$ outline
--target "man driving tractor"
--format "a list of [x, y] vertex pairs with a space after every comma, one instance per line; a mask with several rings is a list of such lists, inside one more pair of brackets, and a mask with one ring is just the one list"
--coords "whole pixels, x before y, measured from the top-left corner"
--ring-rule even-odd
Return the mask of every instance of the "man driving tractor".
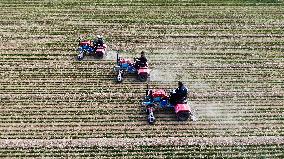
[[93, 42], [93, 46], [96, 50], [99, 46], [103, 46], [104, 42], [103, 37], [102, 35], [97, 35], [97, 40], [96, 38]]
[[141, 67], [146, 67], [147, 65], [147, 58], [145, 56], [145, 52], [143, 51], [142, 50], [140, 58], [138, 58], [134, 65], [135, 68], [138, 69]]
[[173, 93], [171, 93], [170, 103], [172, 104], [181, 103], [182, 103], [186, 101], [187, 100], [187, 96], [188, 90], [184, 85], [183, 83], [179, 81], [178, 84], [178, 89], [177, 87]]

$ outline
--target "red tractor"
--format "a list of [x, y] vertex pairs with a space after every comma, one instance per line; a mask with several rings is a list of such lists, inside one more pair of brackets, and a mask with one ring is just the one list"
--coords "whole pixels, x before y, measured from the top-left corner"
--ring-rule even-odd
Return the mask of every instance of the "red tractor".
[[142, 102], [142, 106], [146, 107], [147, 119], [148, 123], [150, 124], [154, 124], [155, 120], [154, 112], [157, 110], [166, 109], [173, 109], [176, 115], [178, 121], [185, 121], [189, 118], [194, 121], [196, 120], [195, 116], [194, 116], [190, 107], [186, 99], [177, 100], [173, 99], [177, 96], [175, 96], [175, 90], [171, 91], [169, 95], [167, 95], [166, 91], [162, 90], [163, 89], [154, 90], [148, 89], [148, 83], [147, 86], [146, 95], [144, 101]]

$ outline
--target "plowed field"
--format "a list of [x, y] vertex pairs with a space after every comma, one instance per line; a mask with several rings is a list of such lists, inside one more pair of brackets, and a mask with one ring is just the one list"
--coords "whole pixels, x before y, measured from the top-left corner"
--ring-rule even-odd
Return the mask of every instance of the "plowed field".
[[[129, 0], [47, 0], [41, 1], [1, 0], [0, 5], [0, 119], [0, 157], [15, 158], [31, 157], [48, 158], [55, 157], [70, 158], [74, 157], [117, 158], [232, 158], [284, 158], [284, 7], [282, 0], [207, 0], [203, 1], [169, 0]], [[197, 117], [197, 121], [177, 122], [174, 114], [167, 112], [158, 112], [156, 125], [147, 125], [146, 114], [142, 111], [141, 104], [147, 83], [141, 83], [132, 76], [127, 77], [122, 84], [117, 84], [112, 69], [115, 64], [115, 50], [121, 50], [121, 56], [132, 58], [139, 55], [142, 50], [146, 51], [152, 73], [148, 83], [153, 88], [171, 89], [177, 87], [177, 81], [183, 81], [190, 90], [189, 97], [190, 104]], [[101, 60], [89, 57], [82, 61], [77, 61], [76, 57], [79, 37], [91, 38], [97, 34], [103, 34], [109, 47], [109, 56]]]

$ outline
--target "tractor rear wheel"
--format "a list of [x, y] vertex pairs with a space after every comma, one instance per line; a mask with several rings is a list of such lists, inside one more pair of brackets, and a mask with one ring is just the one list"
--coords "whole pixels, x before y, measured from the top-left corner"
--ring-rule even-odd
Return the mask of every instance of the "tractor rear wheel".
[[104, 55], [104, 53], [102, 52], [96, 52], [95, 54], [95, 58], [102, 59]]
[[188, 120], [188, 119], [190, 115], [190, 113], [188, 112], [179, 112], [178, 114], [177, 112], [177, 117], [179, 121], [184, 121]]
[[138, 78], [141, 82], [146, 82], [148, 77], [148, 75], [146, 74], [140, 74], [139, 73]]

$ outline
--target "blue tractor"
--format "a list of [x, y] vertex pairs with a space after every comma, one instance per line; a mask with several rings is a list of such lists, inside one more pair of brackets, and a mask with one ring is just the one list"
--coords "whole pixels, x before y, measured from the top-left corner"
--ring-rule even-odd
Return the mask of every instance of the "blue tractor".
[[119, 83], [123, 81], [124, 77], [128, 74], [136, 74], [138, 78], [141, 82], [143, 82], [147, 81], [147, 80], [150, 75], [150, 69], [148, 68], [148, 64], [144, 65], [146, 66], [141, 66], [135, 67], [136, 63], [137, 61], [138, 63], [138, 58], [134, 58], [134, 62], [133, 62], [129, 59], [121, 58], [117, 53], [117, 63], [115, 67], [114, 66], [114, 70], [117, 74], [116, 81], [119, 82]]
[[78, 53], [77, 58], [79, 61], [83, 60], [83, 58], [87, 55], [92, 55], [97, 58], [103, 58], [103, 56], [107, 54], [106, 53], [107, 45], [106, 44], [102, 44], [97, 46], [96, 47], [94, 43], [93, 45], [93, 41], [89, 40], [85, 41], [83, 41], [79, 43], [79, 49], [78, 47], [79, 55]]

